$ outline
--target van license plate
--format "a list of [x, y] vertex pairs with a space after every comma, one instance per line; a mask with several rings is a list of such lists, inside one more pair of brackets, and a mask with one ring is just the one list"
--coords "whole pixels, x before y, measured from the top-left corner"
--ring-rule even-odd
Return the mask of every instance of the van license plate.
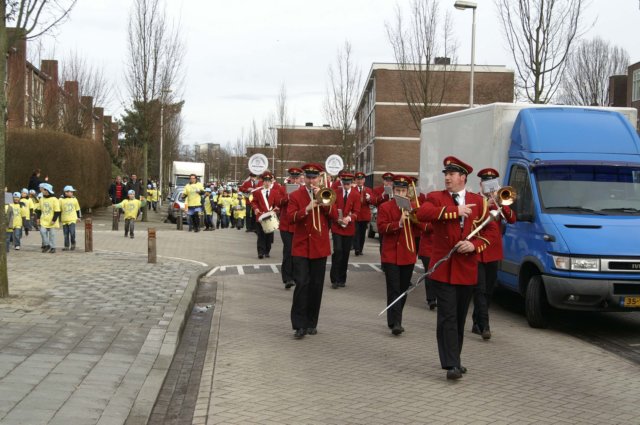
[[636, 308], [640, 308], [640, 297], [625, 297], [624, 300], [623, 306], [626, 307]]

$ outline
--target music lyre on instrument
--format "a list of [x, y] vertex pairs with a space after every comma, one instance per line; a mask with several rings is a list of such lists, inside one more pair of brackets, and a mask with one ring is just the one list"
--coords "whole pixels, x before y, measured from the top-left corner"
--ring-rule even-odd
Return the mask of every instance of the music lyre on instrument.
[[[415, 252], [415, 241], [412, 233], [411, 226], [411, 222], [409, 218], [403, 218], [403, 229], [405, 237], [405, 241], [407, 249], [411, 252]], [[410, 198], [405, 197], [397, 195], [395, 195], [394, 198], [397, 205], [402, 212], [407, 212], [411, 213], [412, 209], [411, 202]]]

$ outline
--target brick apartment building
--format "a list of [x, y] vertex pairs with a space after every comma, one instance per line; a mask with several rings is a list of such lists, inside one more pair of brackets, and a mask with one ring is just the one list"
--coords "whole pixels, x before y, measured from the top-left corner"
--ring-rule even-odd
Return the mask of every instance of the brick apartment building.
[[[355, 157], [356, 168], [367, 174], [367, 185], [377, 185], [381, 180], [381, 175], [387, 171], [417, 176], [419, 168], [419, 152], [420, 132], [415, 126], [403, 92], [401, 77], [401, 72], [416, 72], [403, 70], [396, 64], [374, 63], [371, 68], [362, 93], [356, 114], [356, 139]], [[503, 66], [476, 66], [474, 70], [474, 105], [498, 102], [514, 102], [514, 72]], [[441, 73], [447, 72], [447, 89], [439, 109], [440, 113], [446, 113], [467, 108], [469, 104], [470, 65], [433, 65], [430, 72]]]
[[7, 125], [9, 129], [22, 128], [57, 130], [102, 143], [105, 137], [109, 137], [113, 155], [118, 153], [118, 125], [112, 121], [112, 117], [104, 114], [104, 109], [93, 104], [93, 98], [89, 96], [80, 96], [80, 89], [78, 81], [67, 81], [61, 86], [58, 77], [58, 60], [42, 60], [40, 70], [27, 60], [27, 41], [19, 36], [14, 28], [7, 28], [8, 38], [16, 40], [7, 52]]
[[[276, 146], [247, 147], [247, 158], [257, 153], [262, 153], [269, 159], [270, 167], [276, 176], [280, 180], [287, 175], [287, 169], [295, 166], [299, 167], [307, 162], [318, 162], [323, 164], [330, 154], [340, 154], [342, 139], [341, 131], [331, 128], [327, 125], [321, 126], [313, 126], [313, 123], [306, 123], [305, 126], [288, 126], [277, 128]], [[248, 174], [245, 160], [243, 169], [244, 175], [241, 179], [245, 179]]]
[[640, 129], [640, 61], [627, 67], [627, 75], [621, 75], [611, 76], [609, 80], [609, 96], [610, 102], [609, 106], [624, 107], [632, 107], [638, 109], [638, 121], [635, 128]]

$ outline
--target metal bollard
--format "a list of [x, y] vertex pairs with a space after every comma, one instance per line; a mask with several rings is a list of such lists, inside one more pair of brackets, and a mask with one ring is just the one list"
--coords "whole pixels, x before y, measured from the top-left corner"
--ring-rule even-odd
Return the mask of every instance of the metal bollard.
[[112, 221], [112, 231], [118, 231], [119, 223], [119, 209], [115, 208], [113, 208]]
[[148, 263], [154, 263], [154, 265], [157, 261], [156, 251], [156, 229], [154, 228], [148, 228]]
[[87, 217], [86, 219], [85, 217], [85, 252], [93, 252], [93, 237], [92, 230], [93, 226], [92, 223], [92, 219], [91, 217]]
[[176, 221], [177, 226], [177, 230], [183, 230], [183, 210], [181, 209], [180, 208], [178, 212], [177, 223]]

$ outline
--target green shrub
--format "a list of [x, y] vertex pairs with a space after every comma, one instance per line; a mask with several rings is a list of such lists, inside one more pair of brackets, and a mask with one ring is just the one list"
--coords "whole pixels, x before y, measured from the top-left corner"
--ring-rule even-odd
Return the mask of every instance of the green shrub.
[[64, 185], [72, 185], [77, 191], [76, 195], [82, 208], [93, 208], [108, 204], [108, 189], [111, 182], [112, 169], [110, 156], [103, 144], [62, 133], [46, 130], [14, 129], [7, 132], [6, 166], [6, 180], [8, 189], [12, 192], [20, 190], [28, 186], [29, 179], [35, 169], [41, 169], [41, 181], [48, 175], [48, 182], [53, 185], [56, 196], [61, 196]]

